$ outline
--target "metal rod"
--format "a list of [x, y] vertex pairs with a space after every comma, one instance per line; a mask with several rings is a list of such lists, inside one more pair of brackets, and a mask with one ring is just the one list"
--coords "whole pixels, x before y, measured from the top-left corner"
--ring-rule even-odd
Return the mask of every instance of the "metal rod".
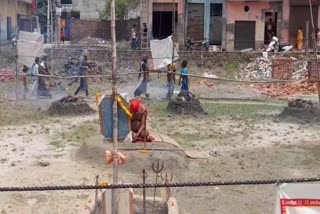
[[18, 55], [16, 58], [16, 68], [15, 66], [16, 72], [16, 88], [15, 93], [16, 101], [18, 101]]
[[[113, 86], [112, 86], [113, 108], [113, 184], [117, 184], [118, 182], [118, 113], [116, 95], [117, 97], [117, 88], [116, 67], [117, 60], [116, 43], [116, 34], [115, 25], [116, 27], [115, 18], [115, 0], [111, 0], [111, 26], [112, 48], [112, 80]], [[113, 214], [117, 214], [118, 208], [118, 203], [117, 199], [118, 191], [114, 190], [112, 192], [112, 212]]]
[[[161, 162], [157, 161], [157, 166], [153, 165], [156, 163], [154, 162], [153, 161], [152, 168], [153, 172], [155, 172], [156, 176], [155, 180], [155, 184], [159, 183], [158, 182], [159, 173], [161, 173], [161, 171], [162, 171], [164, 167], [164, 163], [163, 162], [161, 166], [160, 167], [160, 163]], [[156, 193], [156, 189], [157, 189], [155, 186], [154, 191], [153, 203], [152, 208], [152, 214], [154, 213], [154, 208]]]
[[[146, 214], [146, 188], [143, 188], [143, 214]], [[143, 169], [142, 172], [141, 176], [143, 181], [143, 185], [144, 184], [146, 183], [147, 173], [145, 169]]]
[[[97, 208], [98, 202], [98, 189], [96, 189], [95, 194], [95, 199], [94, 210], [98, 209]], [[100, 184], [99, 183], [99, 175], [96, 175], [95, 182], [96, 185]]]
[[313, 48], [314, 55], [315, 59], [317, 76], [317, 83], [318, 97], [319, 103], [320, 101], [320, 76], [318, 67], [317, 52], [317, 47], [315, 35], [316, 34], [315, 31], [314, 18], [313, 20], [314, 16], [313, 18], [312, 4], [311, 0], [309, 0], [310, 14], [312, 29]]

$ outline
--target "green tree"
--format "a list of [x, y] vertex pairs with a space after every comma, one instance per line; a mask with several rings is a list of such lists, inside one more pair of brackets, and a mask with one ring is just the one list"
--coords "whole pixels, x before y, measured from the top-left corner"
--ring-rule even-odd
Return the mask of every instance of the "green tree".
[[[126, 19], [126, 18], [128, 14], [129, 10], [133, 9], [137, 7], [139, 2], [138, 0], [115, 0], [116, 19], [120, 19], [121, 20]], [[100, 18], [103, 19], [109, 19], [109, 18], [111, 14], [111, 0], [108, 0], [107, 2], [104, 10], [100, 12]]]

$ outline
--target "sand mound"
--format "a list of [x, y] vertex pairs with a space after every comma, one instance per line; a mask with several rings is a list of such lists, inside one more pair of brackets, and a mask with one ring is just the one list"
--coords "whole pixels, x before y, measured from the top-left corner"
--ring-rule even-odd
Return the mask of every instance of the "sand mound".
[[65, 115], [84, 114], [91, 114], [95, 112], [85, 101], [75, 97], [69, 96], [65, 97], [64, 97], [61, 99], [52, 103], [48, 110], [48, 113], [51, 115], [55, 115], [53, 114], [60, 115]]

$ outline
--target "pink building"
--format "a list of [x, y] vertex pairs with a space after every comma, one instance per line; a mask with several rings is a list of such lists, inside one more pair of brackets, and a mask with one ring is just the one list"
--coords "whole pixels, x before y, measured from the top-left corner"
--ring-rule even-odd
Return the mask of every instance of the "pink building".
[[[174, 22], [175, 30], [174, 34], [175, 36], [175, 42], [179, 42], [182, 43], [184, 38], [184, 28], [185, 6], [185, 0], [141, 0], [140, 22], [140, 26], [142, 29], [144, 23], [146, 23], [148, 28], [152, 34], [153, 38], [162, 39], [167, 37], [171, 35], [173, 30], [173, 15], [175, 18]], [[175, 9], [175, 14], [172, 13]]]
[[[230, 51], [251, 48], [258, 50], [262, 48], [266, 44], [268, 44], [272, 36], [276, 36], [283, 42], [289, 42], [294, 44], [297, 31], [301, 27], [306, 28], [306, 22], [311, 20], [310, 17], [310, 12], [307, 0], [258, 0], [254, 1], [232, 0], [227, 0], [227, 11], [226, 15], [227, 23], [226, 30], [227, 28], [226, 39], [226, 50]], [[313, 13], [315, 24], [316, 26], [320, 21], [320, 0], [312, 0], [313, 8]], [[310, 26], [310, 33], [311, 31], [311, 24]]]

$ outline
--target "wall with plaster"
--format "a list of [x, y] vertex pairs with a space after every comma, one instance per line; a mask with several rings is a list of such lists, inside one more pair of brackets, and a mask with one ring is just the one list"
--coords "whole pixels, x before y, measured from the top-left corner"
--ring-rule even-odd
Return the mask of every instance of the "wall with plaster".
[[[231, 52], [234, 48], [234, 41], [235, 21], [256, 21], [256, 31], [255, 35], [256, 43], [256, 48], [261, 47], [264, 41], [265, 26], [264, 13], [267, 10], [272, 9], [271, 3], [266, 2], [227, 2], [227, 14], [226, 12], [227, 20], [227, 50]], [[249, 12], [245, 12], [244, 9], [245, 6], [249, 6], [250, 9]]]

